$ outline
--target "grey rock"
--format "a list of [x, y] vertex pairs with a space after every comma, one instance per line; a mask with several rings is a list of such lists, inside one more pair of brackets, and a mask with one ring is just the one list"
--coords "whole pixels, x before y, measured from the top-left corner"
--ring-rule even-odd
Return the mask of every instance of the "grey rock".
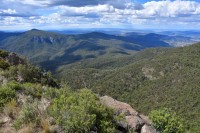
[[114, 109], [117, 114], [124, 114], [125, 116], [134, 115], [138, 115], [138, 112], [133, 109], [129, 104], [118, 101], [108, 96], [102, 96], [104, 97], [100, 97], [100, 101], [105, 105], [113, 109]]
[[140, 118], [141, 117], [135, 116], [126, 116], [125, 118], [128, 124], [129, 129], [133, 129], [133, 130], [137, 131], [141, 130], [142, 126], [146, 123], [143, 122], [145, 121]]
[[152, 125], [152, 121], [147, 117], [149, 116], [141, 115], [140, 114], [141, 119], [143, 119], [145, 123], [145, 124], [150, 125]]
[[141, 131], [141, 133], [158, 133], [153, 127], [145, 124], [142, 128]]
[[108, 96], [102, 96], [104, 97], [100, 97], [100, 99], [101, 103], [108, 107], [112, 108], [115, 112], [117, 115], [122, 114], [124, 115], [124, 119], [119, 121], [115, 121], [115, 122], [118, 127], [117, 133], [128, 133], [130, 131], [134, 131], [144, 133], [156, 133], [156, 131], [152, 126], [151, 127], [152, 123], [147, 116], [141, 115], [129, 105], [129, 104], [118, 101]]

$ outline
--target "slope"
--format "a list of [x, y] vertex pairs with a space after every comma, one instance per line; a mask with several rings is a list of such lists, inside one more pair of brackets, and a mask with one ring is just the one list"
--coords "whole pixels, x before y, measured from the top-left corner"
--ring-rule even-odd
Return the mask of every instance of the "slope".
[[[10, 53], [2, 50], [0, 50], [0, 133], [17, 133], [15, 132], [23, 133], [31, 132], [38, 133], [54, 133], [52, 132], [61, 133], [75, 132], [86, 133], [93, 132], [108, 133], [123, 132], [127, 133], [130, 132], [144, 133], [144, 131], [152, 131], [152, 133], [156, 133], [156, 131], [148, 117], [140, 114], [129, 105], [125, 103], [116, 100], [108, 96], [100, 97], [91, 91], [85, 88], [77, 91], [72, 90], [66, 84], [60, 88], [55, 80], [49, 72], [46, 72], [32, 65], [25, 60], [14, 53]], [[139, 123], [135, 123], [135, 121], [140, 121]], [[127, 114], [126, 112], [132, 112]]]
[[170, 108], [174, 110], [183, 117], [185, 121], [188, 128], [188, 131], [196, 133], [200, 131], [199, 127], [200, 119], [200, 85], [200, 58], [200, 44], [195, 44], [190, 46], [178, 48], [156, 49], [150, 49], [137, 53], [139, 54], [138, 58], [127, 58], [126, 57], [127, 61], [123, 59], [126, 63], [120, 65], [116, 65], [117, 61], [114, 63], [113, 67], [96, 67], [95, 62], [94, 64], [90, 63], [89, 68], [80, 66], [83, 64], [80, 64], [79, 67], [70, 67], [75, 68], [68, 71], [65, 69], [61, 75], [66, 79], [72, 87], [77, 88], [86, 86], [90, 88], [101, 95], [105, 94], [110, 95], [119, 100], [130, 103], [136, 109], [147, 114], [152, 110], [157, 108], [166, 107]]

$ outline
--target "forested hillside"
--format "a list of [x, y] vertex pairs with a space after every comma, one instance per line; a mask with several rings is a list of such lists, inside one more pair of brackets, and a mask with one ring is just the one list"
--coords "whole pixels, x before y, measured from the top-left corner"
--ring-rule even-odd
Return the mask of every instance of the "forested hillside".
[[[90, 90], [86, 88], [76, 91], [65, 85], [59, 86], [52, 76], [50, 72], [46, 72], [32, 65], [22, 58], [15, 54], [0, 50], [0, 133], [68, 133], [70, 132], [75, 133], [113, 133], [118, 132], [125, 133], [132, 132], [143, 133], [146, 131], [152, 131], [152, 133], [157, 133], [151, 122], [147, 117], [138, 113], [128, 104], [117, 101], [112, 98], [107, 96], [101, 98]], [[179, 130], [181, 130], [175, 126], [172, 127]]]
[[63, 68], [63, 71], [60, 71], [59, 75], [67, 81], [71, 87], [75, 88], [88, 87], [97, 93], [103, 95], [105, 94], [110, 95], [119, 100], [126, 102], [130, 104], [135, 108], [142, 112], [148, 114], [151, 110], [156, 109], [163, 107], [167, 107], [174, 110], [183, 117], [185, 121], [188, 128], [191, 132], [199, 132], [200, 113], [199, 115], [200, 109], [200, 90], [199, 86], [200, 84], [200, 58], [200, 44], [193, 44], [195, 45], [184, 47], [178, 48], [156, 49], [150, 49], [142, 51], [137, 54], [132, 58], [121, 58], [110, 60], [109, 62], [103, 61], [99, 61], [89, 62], [86, 63], [82, 62], [69, 66], [69, 68]]
[[[160, 49], [155, 48], [142, 51], [133, 56], [109, 59], [100, 61], [96, 60], [93, 62], [83, 62], [75, 63], [63, 68], [65, 70], [57, 74], [62, 82], [62, 89], [55, 89], [51, 87], [59, 87], [49, 72], [42, 71], [38, 68], [32, 66], [23, 59], [19, 58], [16, 54], [3, 51], [1, 51], [1, 94], [4, 98], [1, 102], [1, 106], [5, 113], [10, 112], [14, 123], [15, 130], [23, 129], [28, 124], [34, 122], [31, 131], [36, 126], [43, 124], [50, 126], [46, 122], [49, 116], [53, 115], [55, 119], [59, 120], [57, 124], [62, 123], [63, 119], [60, 119], [56, 108], [62, 109], [62, 106], [57, 107], [58, 103], [55, 103], [51, 110], [53, 114], [46, 114], [46, 110], [42, 112], [47, 117], [39, 119], [41, 110], [34, 110], [37, 112], [28, 112], [31, 113], [36, 113], [36, 119], [31, 116], [29, 120], [26, 122], [23, 113], [28, 109], [32, 109], [37, 108], [35, 104], [38, 98], [39, 105], [42, 104], [40, 100], [42, 98], [50, 99], [50, 101], [54, 103], [54, 99], [61, 104], [72, 104], [70, 103], [65, 103], [61, 97], [72, 98], [83, 96], [84, 100], [89, 95], [95, 99], [95, 94], [88, 90], [74, 91], [75, 90], [87, 87], [96, 93], [100, 96], [105, 95], [109, 95], [121, 101], [126, 102], [139, 111], [148, 115], [153, 110], [163, 108], [168, 108], [177, 113], [183, 120], [187, 131], [192, 132], [199, 132], [199, 126], [200, 111], [199, 101], [199, 82], [200, 62], [199, 58], [200, 50], [200, 44], [196, 44], [187, 47]], [[27, 107], [26, 102], [20, 101], [24, 104], [18, 106], [19, 102], [14, 99], [22, 97], [26, 100], [30, 95], [33, 99], [32, 104]], [[63, 127], [55, 130], [75, 130], [68, 127]], [[103, 128], [99, 128], [99, 130], [103, 130], [108, 129], [108, 132], [112, 130], [111, 126]], [[108, 122], [113, 115], [107, 114], [106, 118]], [[83, 108], [83, 115], [88, 108], [88, 106], [80, 107]], [[99, 106], [98, 99], [95, 103], [90, 103]], [[64, 87], [67, 83], [72, 89]], [[78, 123], [72, 123], [78, 127], [82, 125], [76, 125]], [[42, 126], [42, 127], [35, 130], [42, 130], [41, 128], [46, 128]], [[16, 109], [22, 110], [18, 112], [15, 112]], [[71, 119], [78, 119], [75, 116]], [[72, 112], [76, 114], [76, 109]], [[101, 106], [107, 112], [105, 107]], [[92, 117], [87, 119], [90, 121]], [[21, 116], [18, 119], [17, 115]], [[84, 131], [88, 130], [86, 127]]]

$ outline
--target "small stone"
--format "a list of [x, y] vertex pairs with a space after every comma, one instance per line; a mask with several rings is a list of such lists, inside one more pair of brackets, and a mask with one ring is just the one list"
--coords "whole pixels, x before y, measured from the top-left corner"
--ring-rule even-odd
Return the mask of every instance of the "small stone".
[[10, 118], [8, 117], [4, 117], [4, 118], [0, 120], [0, 125], [4, 124], [10, 121]]

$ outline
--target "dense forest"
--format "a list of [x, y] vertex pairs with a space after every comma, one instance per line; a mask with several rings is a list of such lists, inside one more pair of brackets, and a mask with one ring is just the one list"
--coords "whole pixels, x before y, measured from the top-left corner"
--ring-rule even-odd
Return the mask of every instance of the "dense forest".
[[[176, 131], [183, 132], [185, 129], [182, 122], [176, 114], [170, 110], [166, 109], [151, 112], [150, 117], [155, 124], [152, 125], [150, 120], [146, 116], [140, 115], [126, 103], [119, 102], [106, 96], [104, 97], [100, 97], [87, 88], [75, 90], [65, 84], [60, 84], [53, 78], [52, 74], [32, 65], [25, 60], [14, 53], [10, 53], [2, 50], [0, 50], [0, 91], [0, 131], [4, 133], [26, 132], [27, 133], [41, 132], [50, 133], [80, 132], [89, 132], [110, 133], [118, 132], [122, 133], [133, 132], [144, 133], [147, 131], [156, 132], [153, 126], [157, 129], [157, 131], [171, 132], [175, 130]], [[135, 112], [128, 115], [127, 111]], [[160, 118], [167, 120], [167, 123], [161, 119]], [[108, 105], [102, 104], [106, 101]], [[136, 123], [131, 120], [138, 121]]]
[[78, 63], [63, 67], [61, 71], [58, 71], [57, 75], [75, 89], [85, 87], [91, 88], [95, 92], [101, 95], [109, 95], [117, 99], [128, 103], [141, 112], [148, 114], [152, 110], [164, 107], [170, 108], [182, 116], [186, 123], [187, 128], [192, 132], [199, 132], [200, 113], [199, 115], [200, 109], [199, 101], [200, 103], [199, 91], [200, 77], [199, 79], [200, 71], [200, 44], [195, 44], [190, 46], [177, 48], [159, 48], [147, 49], [138, 53], [133, 57], [126, 57], [110, 60], [98, 60]]

